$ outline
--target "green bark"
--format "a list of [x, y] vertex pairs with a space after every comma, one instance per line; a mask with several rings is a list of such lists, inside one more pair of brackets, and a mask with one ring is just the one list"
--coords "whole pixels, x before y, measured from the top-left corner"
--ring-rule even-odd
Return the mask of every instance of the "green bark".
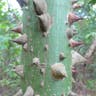
[[[65, 23], [67, 19], [67, 15], [70, 10], [70, 0], [45, 0], [47, 1], [48, 9], [48, 13], [52, 16], [53, 20], [53, 23], [51, 28], [47, 37], [42, 37], [42, 33], [40, 30], [38, 19], [38, 18], [36, 15], [33, 4], [33, 0], [30, 0], [28, 4], [28, 9], [26, 8], [23, 9], [23, 21], [24, 27], [23, 32], [27, 34], [28, 36], [28, 50], [27, 52], [23, 50], [22, 55], [22, 59], [21, 61], [24, 65], [24, 77], [21, 84], [23, 89], [25, 90], [28, 85], [32, 85], [33, 88], [35, 92], [35, 94], [40, 94], [40, 96], [55, 96], [54, 93], [57, 96], [61, 96], [61, 94], [65, 94], [65, 96], [67, 96], [67, 95], [71, 89], [71, 56], [70, 49], [68, 45], [68, 41], [67, 39], [66, 32], [65, 32], [67, 27], [65, 24]], [[66, 57], [62, 62], [65, 66], [67, 73], [67, 75], [69, 76], [62, 80], [55, 80], [52, 78], [51, 71], [51, 65], [56, 63], [59, 62], [59, 54], [63, 51]], [[40, 73], [40, 69], [36, 66], [31, 66], [32, 62], [32, 60], [34, 57], [38, 57], [40, 60], [40, 64], [45, 63], [46, 65], [46, 73], [47, 74], [43, 75]], [[44, 49], [44, 45], [47, 44], [48, 44], [49, 48], [45, 53]], [[44, 83], [44, 87], [42, 87], [41, 88], [40, 83], [43, 79]], [[33, 47], [33, 52], [30, 52], [31, 47]], [[28, 19], [30, 15], [30, 20]]]

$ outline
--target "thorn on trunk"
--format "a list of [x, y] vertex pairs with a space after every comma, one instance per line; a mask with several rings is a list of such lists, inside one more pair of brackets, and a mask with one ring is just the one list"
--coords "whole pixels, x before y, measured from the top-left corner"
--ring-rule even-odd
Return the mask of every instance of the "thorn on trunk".
[[23, 24], [21, 24], [16, 27], [10, 30], [17, 33], [22, 34], [23, 26]]
[[67, 78], [67, 75], [64, 64], [60, 63], [56, 63], [52, 65], [51, 68], [51, 73], [53, 78], [57, 80], [61, 80], [65, 78], [66, 76]]
[[84, 18], [80, 17], [77, 15], [71, 12], [68, 14], [68, 23], [70, 27], [73, 23], [83, 19]]
[[21, 35], [20, 37], [13, 40], [11, 41], [18, 43], [16, 44], [25, 45], [23, 44], [27, 43], [27, 35], [25, 34]]
[[33, 0], [33, 3], [35, 11], [37, 15], [41, 15], [47, 12], [47, 4], [45, 0]]

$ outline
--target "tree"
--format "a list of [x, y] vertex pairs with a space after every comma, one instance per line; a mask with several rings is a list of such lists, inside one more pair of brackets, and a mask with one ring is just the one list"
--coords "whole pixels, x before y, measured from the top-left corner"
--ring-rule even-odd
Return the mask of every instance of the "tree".
[[[45, 0], [47, 1], [41, 0], [42, 1], [34, 0], [30, 0], [28, 3], [27, 7], [24, 7], [22, 8], [24, 13], [23, 14], [23, 34], [19, 39], [16, 39], [12, 41], [19, 43], [23, 46], [22, 55], [21, 65], [22, 63], [24, 66], [24, 77], [20, 77], [22, 78], [21, 85], [24, 92], [28, 86], [32, 86], [32, 87], [34, 90], [35, 94], [40, 94], [40, 96], [65, 96], [63, 95], [67, 96], [69, 92], [71, 89], [71, 57], [69, 44], [66, 33], [66, 28], [68, 27], [65, 23], [67, 19], [67, 15], [70, 10], [70, 0]], [[20, 38], [22, 38], [23, 35], [23, 39], [20, 41]], [[41, 2], [43, 2], [43, 6], [42, 4]], [[39, 5], [40, 3], [41, 5], [41, 6]], [[40, 8], [42, 9], [37, 9]], [[26, 48], [25, 46], [26, 43]]]

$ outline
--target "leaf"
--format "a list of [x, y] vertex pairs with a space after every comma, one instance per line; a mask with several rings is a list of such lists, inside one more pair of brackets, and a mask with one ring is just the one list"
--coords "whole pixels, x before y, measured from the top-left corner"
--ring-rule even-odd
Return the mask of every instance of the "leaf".
[[94, 5], [96, 2], [96, 0], [90, 0], [89, 3], [90, 4]]

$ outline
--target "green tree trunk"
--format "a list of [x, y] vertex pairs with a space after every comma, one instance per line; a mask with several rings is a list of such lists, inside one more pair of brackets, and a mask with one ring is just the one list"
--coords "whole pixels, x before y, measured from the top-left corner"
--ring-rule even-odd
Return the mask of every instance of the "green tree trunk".
[[[24, 51], [24, 49], [22, 53], [22, 58], [21, 63], [25, 64], [24, 65], [24, 77], [21, 84], [24, 91], [27, 87], [27, 86], [31, 85], [34, 90], [35, 94], [40, 94], [40, 96], [63, 96], [64, 93], [65, 95], [66, 96], [67, 96], [72, 87], [71, 84], [71, 58], [70, 49], [68, 45], [68, 41], [67, 39], [66, 32], [65, 32], [67, 27], [65, 24], [65, 23], [67, 19], [67, 15], [70, 10], [70, 0], [46, 0], [48, 7], [48, 12], [52, 17], [52, 26], [47, 37], [43, 37], [39, 25], [38, 17], [35, 12], [33, 4], [33, 0], [30, 0], [28, 4], [28, 8], [24, 8], [23, 11], [23, 23], [24, 25], [23, 32], [27, 34], [28, 38], [28, 51]], [[51, 65], [61, 62], [64, 64], [67, 73], [67, 77], [63, 79], [59, 80], [55, 80], [52, 76], [51, 69]], [[40, 69], [41, 68], [31, 64], [34, 57], [38, 57], [40, 60], [40, 64], [44, 64], [46, 65], [45, 69], [46, 69], [45, 74], [42, 74], [42, 72], [40, 72]], [[67, 58], [63, 59], [65, 60], [59, 61], [59, 56], [61, 52], [64, 52], [65, 57]], [[48, 51], [44, 51], [44, 47], [47, 43], [48, 47]], [[43, 70], [41, 70], [41, 71], [45, 71]], [[32, 51], [33, 48], [33, 53]]]

